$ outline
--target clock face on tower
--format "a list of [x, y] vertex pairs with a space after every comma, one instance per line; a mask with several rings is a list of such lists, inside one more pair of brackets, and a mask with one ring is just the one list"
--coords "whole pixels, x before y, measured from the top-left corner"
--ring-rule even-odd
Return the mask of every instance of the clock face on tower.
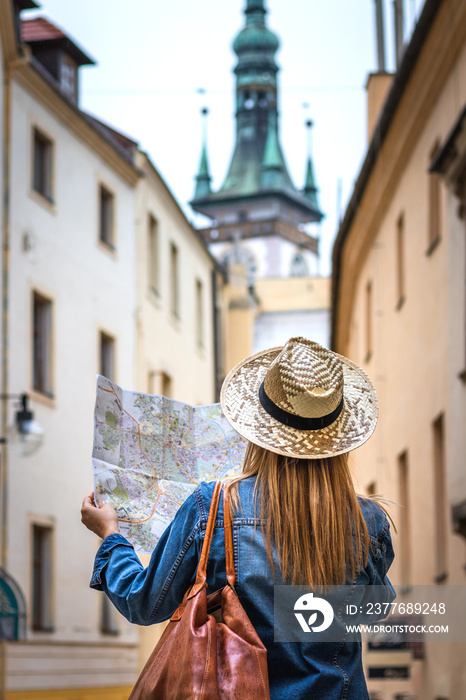
[[253, 108], [254, 106], [254, 100], [251, 98], [247, 98], [244, 103], [244, 105], [245, 109], [249, 110]]

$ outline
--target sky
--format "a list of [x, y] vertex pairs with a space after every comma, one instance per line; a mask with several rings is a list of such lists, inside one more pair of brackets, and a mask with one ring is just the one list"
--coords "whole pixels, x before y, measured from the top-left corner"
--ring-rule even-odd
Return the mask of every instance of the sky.
[[[80, 107], [134, 139], [151, 158], [190, 220], [196, 223], [196, 218], [188, 204], [194, 193], [194, 180], [200, 157], [202, 132], [200, 108], [208, 106], [207, 143], [213, 190], [220, 188], [227, 170], [234, 145], [234, 69], [236, 57], [231, 48], [234, 37], [244, 24], [244, 0], [81, 0], [43, 0], [39, 11], [23, 11], [22, 18], [43, 15], [66, 32], [98, 65], [80, 68]], [[331, 246], [338, 227], [338, 212], [342, 213], [349, 199], [367, 147], [365, 86], [368, 74], [376, 69], [374, 0], [266, 0], [267, 24], [280, 37], [280, 48], [276, 56], [279, 67], [279, 102], [281, 142], [292, 179], [299, 189], [303, 188], [307, 153], [305, 120], [311, 118], [314, 123], [311, 146], [320, 205], [325, 217], [321, 225], [321, 274], [329, 274]], [[386, 30], [387, 69], [394, 69], [393, 0], [383, 0]], [[404, 0], [405, 38], [409, 37], [424, 0]]]

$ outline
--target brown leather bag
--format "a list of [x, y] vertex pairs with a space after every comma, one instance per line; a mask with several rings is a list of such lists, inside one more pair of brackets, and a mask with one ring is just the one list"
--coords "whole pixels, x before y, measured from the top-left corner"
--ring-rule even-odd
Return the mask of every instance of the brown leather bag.
[[[253, 627], [234, 590], [235, 576], [231, 522], [229, 504], [224, 490], [224, 525], [227, 586], [207, 596], [206, 569], [217, 512], [221, 488], [221, 483], [217, 482], [214, 491], [195, 582], [191, 589], [187, 591], [180, 606], [171, 618], [162, 636], [146, 664], [128, 700], [249, 700], [266, 700], [270, 698], [267, 668], [266, 649]], [[220, 612], [222, 621], [217, 621]]]

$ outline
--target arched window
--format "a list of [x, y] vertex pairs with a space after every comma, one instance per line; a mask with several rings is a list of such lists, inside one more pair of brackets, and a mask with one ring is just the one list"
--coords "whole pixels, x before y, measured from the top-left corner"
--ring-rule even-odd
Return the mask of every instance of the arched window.
[[19, 587], [14, 580], [4, 569], [0, 568], [0, 640], [17, 640], [25, 638], [25, 604], [24, 597]]

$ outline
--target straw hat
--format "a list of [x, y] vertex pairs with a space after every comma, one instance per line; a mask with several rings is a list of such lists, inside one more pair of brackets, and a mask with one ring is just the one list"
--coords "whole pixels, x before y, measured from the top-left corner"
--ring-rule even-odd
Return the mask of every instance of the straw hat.
[[374, 387], [365, 372], [354, 363], [312, 341], [299, 337], [292, 338], [282, 347], [273, 348], [253, 355], [236, 365], [224, 380], [220, 398], [223, 411], [227, 419], [240, 435], [254, 443], [276, 453], [299, 458], [316, 459], [345, 453], [363, 444], [374, 431], [378, 415], [378, 403]]

